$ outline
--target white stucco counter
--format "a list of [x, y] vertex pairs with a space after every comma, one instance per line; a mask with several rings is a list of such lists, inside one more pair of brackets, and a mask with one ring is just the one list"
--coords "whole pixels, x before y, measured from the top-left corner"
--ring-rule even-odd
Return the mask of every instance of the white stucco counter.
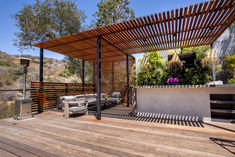
[[135, 100], [136, 98], [136, 112], [143, 112], [163, 114], [175, 115], [196, 117], [201, 120], [209, 119], [211, 118], [210, 103], [210, 94], [235, 94], [235, 85], [222, 85], [218, 86], [196, 85], [179, 85], [171, 86], [166, 85], [166, 86], [135, 86], [136, 95]]

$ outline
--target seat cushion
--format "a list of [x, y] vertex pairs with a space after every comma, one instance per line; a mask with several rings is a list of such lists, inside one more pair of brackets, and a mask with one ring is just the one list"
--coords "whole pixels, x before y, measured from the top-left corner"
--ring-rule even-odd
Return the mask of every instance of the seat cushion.
[[[88, 105], [96, 105], [97, 104], [97, 100], [96, 99], [92, 101], [89, 101], [88, 99]], [[101, 100], [101, 104], [103, 105], [104, 104], [104, 100]]]
[[107, 101], [110, 102], [117, 102], [117, 98], [108, 98]]
[[75, 113], [86, 109], [86, 106], [82, 105], [78, 106], [71, 107], [69, 108], [69, 112]]
[[113, 92], [112, 97], [113, 98], [118, 98], [120, 94], [120, 92]]

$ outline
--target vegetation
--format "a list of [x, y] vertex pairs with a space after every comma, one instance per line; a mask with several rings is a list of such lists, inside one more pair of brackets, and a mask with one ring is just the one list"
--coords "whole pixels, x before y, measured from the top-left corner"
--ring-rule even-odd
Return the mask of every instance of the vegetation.
[[[135, 76], [134, 83], [138, 85], [166, 85], [167, 83], [168, 78], [178, 78], [179, 80], [180, 81], [176, 84], [185, 84], [185, 85], [189, 84], [193, 85], [198, 84], [204, 84], [208, 82], [209, 82], [211, 74], [211, 70], [207, 68], [203, 68], [201, 65], [201, 60], [206, 56], [206, 52], [209, 48], [206, 46], [202, 46], [200, 47], [190, 48], [186, 48], [181, 52], [186, 53], [190, 52], [191, 53], [195, 52], [197, 56], [196, 65], [195, 67], [191, 68], [187, 68], [183, 70], [178, 69], [176, 70], [168, 70], [167, 67], [167, 60], [163, 60], [160, 53], [158, 52], [151, 52], [146, 54], [148, 57], [148, 64], [147, 64], [143, 67], [141, 67], [140, 72]], [[178, 53], [179, 52], [170, 51], [170, 54]]]
[[[67, 64], [65, 68], [64, 75], [65, 77], [70, 75], [74, 75], [74, 74], [80, 77], [81, 79], [79, 80], [82, 80], [82, 60], [74, 58], [68, 57], [66, 57]], [[86, 61], [84, 63], [85, 72], [84, 70], [86, 83], [91, 83], [91, 81], [93, 77], [93, 67], [92, 63], [90, 63]]]
[[235, 55], [227, 55], [229, 54], [226, 55], [224, 61], [225, 59], [225, 67], [226, 71], [230, 74], [230, 76], [235, 78]]
[[[62, 36], [80, 32], [82, 29], [82, 23], [85, 19], [85, 15], [83, 11], [79, 10], [75, 3], [70, 0], [43, 0], [45, 1], [36, 0], [36, 3], [32, 5], [26, 5], [17, 13], [13, 17], [16, 21], [16, 26], [20, 27], [20, 32], [16, 33], [17, 39], [15, 43], [21, 50], [31, 48], [32, 44], [40, 42]], [[76, 63], [81, 63], [81, 60], [70, 58], [72, 57], [66, 57], [67, 66], [66, 66], [69, 70], [73, 69], [71, 74], [75, 74], [74, 70], [77, 70], [76, 74], [80, 74], [77, 76], [81, 76], [81, 64]], [[46, 60], [43, 64], [47, 65]], [[85, 68], [90, 69], [90, 66]], [[45, 80], [51, 80], [50, 78]], [[72, 66], [76, 65], [76, 67]], [[47, 61], [50, 62], [50, 60]], [[33, 61], [36, 62], [38, 61]]]
[[130, 19], [135, 18], [135, 14], [133, 10], [133, 9], [128, 6], [130, 4], [129, 0], [101, 0], [97, 5], [98, 9], [93, 16], [96, 19], [92, 22], [94, 22], [96, 27], [104, 26], [107, 25], [118, 22]]
[[147, 55], [149, 60], [148, 59], [148, 64], [143, 67], [142, 68], [138, 74], [137, 78], [136, 79], [136, 83], [139, 85], [158, 85], [163, 84], [163, 81], [161, 80], [166, 80], [166, 66], [165, 62], [161, 59], [161, 54], [158, 52], [152, 52], [145, 54]]
[[0, 60], [0, 66], [9, 66], [7, 67], [11, 66], [10, 62], [2, 60]]
[[14, 103], [12, 103], [9, 105], [6, 103], [2, 103], [0, 106], [0, 119], [13, 117], [14, 111]]
[[84, 12], [78, 9], [74, 2], [70, 0], [43, 0], [45, 1], [36, 0], [36, 3], [31, 5], [26, 3], [23, 8], [17, 13], [12, 16], [16, 21], [16, 25], [20, 30], [20, 32], [16, 33], [16, 38], [15, 45], [19, 47], [21, 50], [31, 48], [32, 44], [40, 42], [62, 36], [70, 34], [79, 32], [82, 27], [82, 23], [85, 18]]

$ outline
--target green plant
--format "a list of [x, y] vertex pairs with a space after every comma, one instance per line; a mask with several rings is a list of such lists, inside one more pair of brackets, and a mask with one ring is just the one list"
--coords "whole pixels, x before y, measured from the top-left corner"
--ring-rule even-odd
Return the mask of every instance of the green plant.
[[68, 78], [73, 75], [67, 70], [69, 69], [65, 68], [62, 72], [58, 74], [58, 75], [62, 77]]
[[70, 0], [37, 0], [32, 4], [25, 4], [22, 9], [12, 16], [16, 21], [16, 26], [19, 28], [20, 32], [15, 33], [16, 35], [15, 45], [19, 47], [21, 51], [23, 49], [31, 48], [33, 43], [38, 43], [46, 40], [51, 39], [62, 36], [75, 33], [81, 31], [82, 26], [82, 22], [84, 22], [85, 16], [84, 12], [78, 9], [74, 1]]
[[134, 82], [135, 82], [139, 85], [157, 85], [164, 84], [164, 81], [162, 80], [166, 80], [166, 65], [164, 61], [164, 60], [161, 59], [161, 54], [158, 52], [151, 52], [146, 54], [148, 58], [148, 66], [141, 67], [141, 69], [139, 73], [134, 78]]
[[[176, 78], [176, 76], [179, 80], [178, 84], [185, 84], [189, 85], [204, 84], [210, 81], [211, 71], [209, 68], [203, 68], [201, 65], [201, 60], [206, 56], [206, 52], [209, 48], [206, 46], [200, 46], [202, 47], [191, 48], [187, 48], [183, 49], [183, 53], [190, 52], [192, 53], [195, 52], [197, 56], [196, 62], [198, 63], [193, 68], [179, 69], [168, 70], [166, 66], [166, 64], [167, 60], [165, 60], [161, 59], [161, 54], [157, 52], [153, 52], [149, 53], [146, 54], [148, 58], [148, 62], [147, 66], [141, 67], [139, 73], [133, 76], [134, 82], [133, 80], [133, 85], [159, 85], [166, 84], [167, 79], [170, 78]], [[220, 68], [218, 65], [217, 69], [220, 70]], [[170, 53], [176, 53], [171, 51], [170, 51]]]
[[9, 66], [7, 67], [11, 66], [11, 63], [9, 61], [0, 60], [0, 66]]
[[233, 79], [228, 80], [227, 84], [235, 84], [235, 79], [231, 78]]
[[21, 77], [23, 76], [23, 70], [19, 68], [20, 69], [12, 69], [10, 70], [10, 74], [13, 80], [17, 80]]
[[235, 73], [235, 55], [229, 55], [227, 53], [224, 59], [225, 63], [225, 70], [232, 76], [230, 77], [234, 77]]
[[14, 112], [14, 105], [15, 107], [14, 103], [12, 103], [9, 105], [8, 106], [6, 102], [2, 102], [1, 104], [0, 102], [0, 119], [7, 118], [9, 118], [13, 116]]

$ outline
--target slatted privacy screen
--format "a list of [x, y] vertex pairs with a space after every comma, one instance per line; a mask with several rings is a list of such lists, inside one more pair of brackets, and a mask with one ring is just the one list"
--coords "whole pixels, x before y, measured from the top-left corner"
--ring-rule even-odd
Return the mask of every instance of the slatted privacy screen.
[[235, 0], [210, 0], [203, 3], [192, 5], [177, 9], [142, 17], [137, 18], [127, 21], [125, 21], [93, 29], [83, 32], [62, 37], [36, 44], [34, 46], [50, 50], [69, 56], [89, 61], [95, 63], [96, 61], [97, 40], [97, 36], [101, 36], [102, 39], [101, 44], [101, 62], [112, 61], [125, 60], [125, 55], [123, 52], [130, 54], [164, 50], [197, 46], [212, 44], [231, 23], [235, 18]]
[[44, 82], [31, 82], [31, 97], [33, 102], [32, 105], [32, 109], [33, 113], [42, 112], [46, 110], [56, 108], [57, 106], [57, 101], [59, 96], [75, 95], [82, 94], [95, 93], [96, 89], [94, 84], [87, 84], [83, 85], [78, 83], [64, 83]]

